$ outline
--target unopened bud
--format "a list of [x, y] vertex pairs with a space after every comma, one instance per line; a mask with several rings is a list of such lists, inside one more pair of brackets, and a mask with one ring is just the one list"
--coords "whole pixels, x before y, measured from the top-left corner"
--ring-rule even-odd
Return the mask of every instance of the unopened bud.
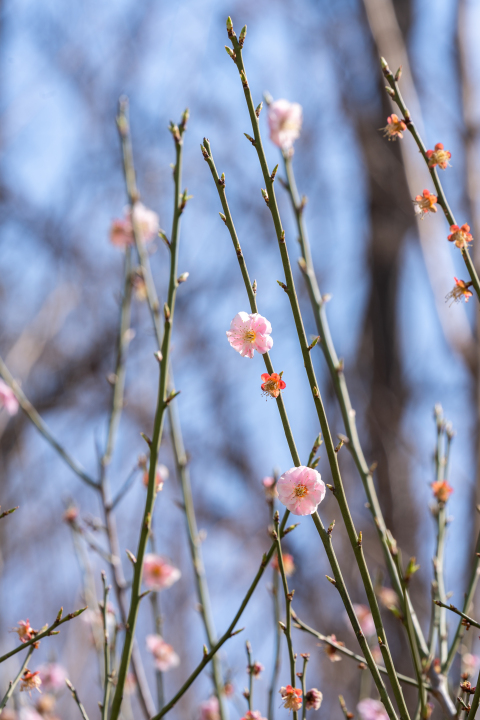
[[261, 190], [262, 196], [268, 206], [269, 203], [269, 198], [268, 194], [266, 190], [262, 188]]
[[189, 276], [189, 272], [184, 272], [178, 277], [177, 282], [179, 284], [185, 282]]
[[276, 174], [278, 170], [279, 165], [277, 164], [274, 168], [271, 174], [270, 178], [272, 181], [272, 183], [275, 179]]
[[220, 212], [219, 213], [219, 214], [224, 223], [227, 224], [226, 220], [226, 216]]
[[225, 46], [226, 51], [227, 53], [234, 62], [236, 61], [236, 55], [234, 51], [228, 46]]
[[257, 118], [259, 117], [263, 107], [263, 102], [260, 102], [260, 103], [257, 107], [255, 111], [255, 114]]
[[249, 88], [248, 83], [245, 71], [243, 69], [240, 73], [242, 84], [244, 88]]
[[229, 37], [231, 38], [235, 36], [235, 33], [233, 29], [233, 24], [230, 16], [229, 15], [226, 22], [227, 32]]
[[242, 29], [240, 33], [238, 42], [239, 42], [240, 47], [243, 47], [245, 40], [247, 32], [247, 26], [245, 25]]
[[392, 88], [388, 87], [390, 86], [385, 86], [386, 91], [389, 96], [393, 98], [395, 97], [395, 93]]
[[395, 75], [395, 80], [397, 83], [400, 79], [402, 74], [402, 66], [400, 66], [397, 71]]

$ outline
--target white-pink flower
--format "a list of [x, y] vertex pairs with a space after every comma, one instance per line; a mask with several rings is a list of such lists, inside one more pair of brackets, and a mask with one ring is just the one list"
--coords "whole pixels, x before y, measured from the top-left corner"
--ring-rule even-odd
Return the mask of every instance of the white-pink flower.
[[12, 416], [18, 412], [19, 404], [12, 390], [4, 381], [0, 379], [0, 408], [4, 407], [8, 413]]
[[290, 512], [296, 515], [309, 515], [315, 512], [318, 505], [324, 498], [326, 490], [325, 485], [321, 479], [320, 473], [313, 469], [303, 466], [299, 466], [291, 469], [284, 473], [279, 479], [276, 485], [280, 502], [286, 506]]
[[55, 693], [64, 688], [65, 686], [65, 680], [67, 677], [67, 673], [64, 667], [57, 663], [47, 663], [42, 665], [38, 668], [39, 676], [42, 682], [42, 687], [46, 693]]
[[201, 703], [200, 708], [200, 720], [220, 720], [219, 703], [217, 696], [211, 696], [209, 699]]
[[296, 103], [291, 103], [284, 99], [280, 99], [271, 103], [268, 109], [268, 121], [270, 133], [270, 138], [272, 142], [283, 150], [288, 150], [293, 146], [293, 142], [299, 137], [302, 124], [302, 108], [300, 104]]
[[233, 319], [231, 323], [230, 330], [225, 333], [231, 346], [244, 357], [253, 358], [254, 350], [262, 354], [268, 352], [271, 348], [273, 344], [273, 340], [270, 336], [272, 331], [271, 325], [269, 321], [258, 313], [249, 314], [245, 312], [239, 312]]
[[173, 647], [164, 641], [160, 635], [149, 634], [146, 638], [147, 649], [151, 652], [154, 658], [154, 664], [162, 673], [180, 665], [180, 659], [173, 649]]
[[378, 700], [370, 698], [365, 698], [358, 703], [357, 707], [361, 720], [388, 720], [388, 715], [382, 703]]
[[[146, 244], [155, 238], [159, 230], [159, 219], [157, 214], [153, 211], [145, 207], [141, 202], [137, 202], [134, 207], [133, 216], [133, 221], [138, 228], [143, 243]], [[134, 244], [132, 216], [131, 210], [128, 206], [125, 210], [125, 218], [113, 220], [110, 231], [110, 239], [112, 244], [117, 247], [124, 249], [126, 246]]]
[[[374, 635], [376, 631], [374, 622], [372, 614], [368, 606], [361, 604], [352, 604], [363, 632], [365, 636], [370, 636]], [[348, 616], [345, 612], [344, 616], [345, 620], [351, 629], [351, 627], [348, 618]]]
[[161, 556], [154, 554], [146, 554], [144, 558], [143, 571], [143, 577], [146, 587], [155, 591], [160, 591], [168, 588], [176, 582], [181, 576], [180, 570], [170, 564]]
[[467, 673], [470, 677], [476, 674], [480, 665], [480, 657], [476, 655], [469, 653], [465, 653], [462, 657], [462, 672]]

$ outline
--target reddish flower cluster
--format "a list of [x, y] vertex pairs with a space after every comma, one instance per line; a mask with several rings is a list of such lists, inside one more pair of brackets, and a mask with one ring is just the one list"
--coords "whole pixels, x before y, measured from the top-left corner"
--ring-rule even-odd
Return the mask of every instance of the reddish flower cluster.
[[469, 288], [474, 284], [470, 281], [466, 282], [460, 279], [454, 278], [456, 284], [453, 289], [446, 295], [446, 300], [452, 299], [452, 302], [456, 302], [461, 301], [462, 297], [463, 297], [467, 303], [469, 299], [473, 295]]
[[406, 128], [406, 124], [403, 120], [399, 119], [396, 114], [393, 114], [387, 118], [387, 126], [381, 128], [384, 132], [384, 136], [388, 138], [388, 140], [395, 140], [398, 138], [403, 138], [403, 132]]
[[286, 387], [286, 383], [281, 379], [281, 375], [273, 372], [270, 376], [267, 372], [261, 375], [262, 383], [261, 388], [264, 394], [271, 397], [278, 398], [280, 391]]
[[429, 212], [437, 213], [437, 208], [435, 204], [438, 202], [437, 196], [431, 193], [430, 193], [428, 189], [424, 189], [423, 194], [415, 197], [414, 203], [415, 207], [415, 211], [423, 217]]
[[301, 708], [302, 704], [302, 690], [299, 688], [293, 688], [290, 684], [285, 687], [281, 687], [280, 692], [281, 696], [284, 703], [284, 707], [295, 712]]
[[448, 240], [455, 243], [456, 247], [461, 249], [467, 247], [468, 243], [472, 242], [473, 238], [470, 232], [470, 227], [468, 224], [464, 224], [460, 227], [457, 225], [450, 225], [451, 234], [448, 236]]
[[433, 493], [436, 498], [439, 502], [446, 503], [453, 492], [453, 489], [446, 480], [442, 481], [437, 481], [432, 483], [432, 487]]
[[449, 160], [451, 157], [451, 152], [444, 150], [444, 147], [442, 143], [437, 143], [434, 150], [428, 150], [426, 153], [428, 160], [428, 167], [432, 169], [437, 166], [445, 170], [449, 164]]

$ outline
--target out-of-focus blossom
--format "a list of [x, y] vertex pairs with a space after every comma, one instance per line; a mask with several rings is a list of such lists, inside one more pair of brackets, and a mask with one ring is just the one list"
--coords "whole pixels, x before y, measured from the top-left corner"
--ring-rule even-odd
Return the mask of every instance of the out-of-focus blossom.
[[465, 223], [460, 227], [457, 225], [450, 225], [451, 234], [447, 238], [450, 242], [454, 242], [456, 246], [461, 249], [468, 247], [468, 243], [472, 242], [473, 240], [472, 234], [470, 232], [470, 226]]
[[299, 137], [302, 124], [302, 108], [300, 104], [296, 103], [291, 103], [284, 99], [280, 99], [271, 103], [268, 109], [268, 122], [271, 141], [283, 150], [288, 150], [292, 147], [295, 140]]
[[24, 643], [32, 639], [35, 635], [37, 631], [30, 626], [29, 619], [25, 621], [21, 620], [18, 622], [18, 626], [11, 629], [11, 632], [16, 632], [18, 635], [21, 642]]
[[247, 674], [251, 673], [254, 678], [259, 678], [261, 673], [264, 669], [263, 665], [257, 661], [255, 661], [252, 666], [247, 666]]
[[469, 653], [465, 653], [462, 657], [462, 671], [470, 676], [472, 676], [477, 673], [480, 666], [480, 657]]
[[141, 269], [137, 269], [134, 273], [132, 277], [132, 285], [134, 296], [136, 300], [142, 302], [147, 299], [147, 290], [146, 285]]
[[427, 150], [426, 154], [428, 159], [428, 167], [433, 168], [438, 165], [441, 169], [445, 170], [449, 164], [449, 160], [451, 157], [451, 152], [444, 150], [444, 147], [442, 143], [437, 143], [434, 150]]
[[392, 607], [399, 607], [399, 599], [397, 593], [393, 589], [386, 587], [382, 587], [377, 590], [377, 595], [380, 601], [385, 608], [389, 609]]
[[[168, 479], [169, 475], [169, 471], [167, 467], [162, 464], [158, 464], [156, 472], [156, 491], [159, 492], [163, 489], [164, 482]], [[146, 469], [143, 474], [143, 484], [148, 488], [149, 473]]]
[[146, 587], [154, 591], [160, 591], [171, 587], [181, 576], [180, 570], [170, 564], [161, 556], [154, 554], [146, 554], [144, 558], [143, 571], [143, 577]]
[[323, 698], [323, 693], [314, 687], [306, 692], [305, 697], [306, 710], [317, 710], [320, 708]]
[[388, 138], [388, 140], [395, 140], [398, 138], [403, 138], [403, 132], [406, 129], [406, 125], [404, 121], [398, 118], [397, 114], [393, 114], [387, 118], [387, 126], [380, 129], [384, 131], [384, 136]]
[[463, 297], [466, 303], [469, 299], [473, 294], [469, 288], [473, 285], [473, 281], [466, 282], [460, 279], [454, 277], [455, 285], [451, 291], [446, 295], [446, 301], [451, 299], [452, 303], [460, 301]]
[[[51, 694], [47, 694], [41, 696], [36, 703], [36, 709], [40, 714], [43, 718], [48, 717], [48, 720], [53, 720], [51, 713], [53, 712], [56, 702], [56, 698]], [[43, 688], [43, 682], [42, 685]]]
[[363, 632], [366, 636], [370, 636], [375, 634], [375, 626], [372, 614], [367, 606], [363, 604], [352, 604]]
[[281, 687], [280, 692], [283, 702], [285, 708], [290, 710], [297, 711], [301, 708], [302, 704], [302, 690], [299, 688], [293, 688], [290, 684], [285, 687]]
[[209, 699], [201, 703], [200, 708], [200, 720], [220, 720], [219, 703], [217, 696], [211, 696]]
[[[282, 555], [285, 574], [287, 577], [292, 575], [295, 571], [295, 568], [293, 556], [287, 553], [283, 553]], [[278, 571], [280, 571], [278, 560], [278, 555], [275, 555], [272, 561], [272, 566]]]
[[137, 685], [136, 679], [132, 671], [127, 674], [124, 689], [125, 694], [131, 695], [136, 691]]
[[235, 689], [233, 684], [231, 681], [227, 681], [224, 686], [224, 693], [226, 697], [231, 697], [234, 695]]
[[271, 325], [269, 321], [258, 313], [247, 314], [246, 312], [240, 311], [233, 319], [231, 323], [230, 330], [225, 333], [231, 346], [244, 357], [253, 358], [255, 349], [261, 354], [268, 352], [271, 348], [273, 344], [273, 340], [270, 336], [272, 331]]
[[[26, 717], [22, 716], [22, 708], [19, 715], [12, 709], [8, 708], [4, 708], [1, 716], [2, 720], [28, 720]], [[40, 720], [38, 713], [36, 718], [32, 718], [32, 720]]]
[[55, 693], [64, 688], [65, 686], [65, 680], [67, 677], [67, 673], [64, 667], [57, 663], [47, 663], [42, 665], [37, 669], [42, 683], [43, 690], [47, 693]]
[[154, 664], [162, 673], [176, 667], [180, 664], [180, 659], [173, 649], [173, 647], [164, 641], [160, 635], [150, 634], [152, 635], [147, 635], [146, 640], [147, 649], [151, 652], [154, 658]]
[[277, 489], [280, 502], [286, 506], [291, 513], [302, 516], [312, 514], [324, 498], [326, 490], [325, 486], [318, 471], [304, 466], [300, 466], [291, 469], [284, 473], [279, 479], [277, 483]]
[[453, 489], [445, 479], [444, 481], [436, 481], [431, 484], [433, 493], [435, 497], [439, 502], [446, 503], [453, 492]]
[[274, 398], [278, 398], [280, 391], [286, 387], [286, 383], [282, 380], [280, 375], [276, 373], [272, 373], [270, 376], [267, 372], [261, 375], [262, 382], [261, 387], [264, 394]]
[[72, 504], [73, 505], [69, 505], [63, 515], [63, 520], [69, 524], [73, 524], [77, 519], [79, 514], [79, 510], [77, 506]]
[[278, 492], [276, 488], [276, 483], [275, 478], [271, 477], [264, 477], [262, 482], [265, 492], [266, 500], [271, 501], [278, 497]]
[[261, 714], [261, 712], [257, 710], [254, 711], [248, 710], [241, 720], [266, 720]]
[[0, 408], [4, 407], [9, 415], [13, 416], [18, 412], [19, 406], [18, 400], [17, 400], [13, 391], [4, 381], [0, 379]]
[[371, 650], [373, 659], [377, 665], [379, 664], [383, 664], [383, 658], [380, 647], [378, 645], [374, 645], [374, 646]]
[[[336, 647], [326, 644], [324, 649], [331, 662], [337, 662], [341, 660], [341, 655], [338, 651]], [[327, 636], [327, 640], [329, 640], [335, 644], [340, 647], [344, 647], [345, 644], [341, 641], [337, 640], [336, 636], [334, 634]]]
[[357, 708], [361, 720], [388, 720], [388, 715], [382, 703], [378, 700], [370, 698], [365, 698], [358, 703]]
[[[34, 707], [27, 705], [20, 708], [18, 716], [18, 720], [44, 720], [43, 716], [37, 712], [37, 711]], [[7, 720], [6, 711], [4, 710], [2, 714], [2, 720]], [[16, 715], [13, 717], [17, 717]]]
[[42, 683], [41, 679], [39, 675], [38, 671], [32, 673], [32, 672], [26, 669], [21, 678], [20, 693], [25, 691], [31, 694], [32, 690], [37, 690], [41, 693], [40, 687]]
[[[133, 217], [133, 221], [138, 228], [142, 242], [146, 244], [152, 240], [158, 234], [159, 228], [159, 219], [157, 214], [144, 206], [141, 202], [137, 202], [134, 207]], [[113, 220], [110, 231], [110, 240], [113, 245], [123, 249], [129, 245], [133, 245], [134, 241], [132, 215], [130, 208], [126, 208], [125, 218]]]
[[[100, 607], [95, 610], [88, 608], [81, 616], [82, 621], [99, 631], [103, 631], [103, 611]], [[112, 603], [108, 602], [107, 605], [107, 631], [110, 637], [113, 636], [117, 624], [116, 619], [116, 614], [115, 609]]]
[[430, 212], [436, 213], [438, 208], [437, 208], [436, 204], [438, 200], [437, 196], [431, 193], [430, 193], [428, 189], [424, 189], [422, 195], [417, 195], [414, 200], [415, 210], [416, 213], [421, 215], [422, 218]]

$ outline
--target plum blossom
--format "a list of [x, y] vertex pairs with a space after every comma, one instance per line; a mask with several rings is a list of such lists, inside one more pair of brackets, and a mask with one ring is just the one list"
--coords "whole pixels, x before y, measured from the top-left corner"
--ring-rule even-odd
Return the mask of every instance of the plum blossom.
[[42, 686], [45, 692], [50, 693], [54, 693], [64, 688], [67, 675], [65, 668], [60, 664], [51, 662], [41, 665], [38, 669], [39, 676], [42, 682]]
[[270, 376], [267, 372], [261, 375], [262, 382], [261, 387], [264, 394], [274, 398], [278, 398], [280, 391], [286, 387], [286, 383], [281, 379], [281, 374], [273, 373]]
[[[341, 660], [341, 656], [338, 652], [337, 648], [331, 645], [326, 644], [324, 649], [331, 662], [338, 662]], [[329, 636], [328, 635], [327, 640], [328, 640], [340, 647], [344, 647], [345, 644], [341, 641], [337, 640], [336, 636], [333, 634]]]
[[422, 195], [416, 195], [414, 202], [415, 208], [415, 212], [423, 218], [429, 212], [435, 213], [438, 211], [435, 203], [439, 202], [437, 196], [431, 193], [430, 193], [428, 189], [424, 189]]
[[110, 241], [116, 247], [123, 249], [130, 245], [134, 245], [133, 222], [137, 226], [140, 233], [141, 239], [144, 244], [148, 243], [158, 234], [159, 228], [159, 219], [157, 214], [144, 206], [141, 202], [137, 202], [134, 207], [132, 224], [132, 212], [128, 206], [125, 210], [125, 218], [113, 220], [110, 231]]
[[399, 119], [396, 114], [393, 114], [387, 118], [387, 126], [380, 129], [384, 131], [384, 136], [388, 138], [388, 140], [395, 140], [398, 138], [403, 138], [403, 132], [406, 128], [406, 125], [404, 121]]
[[162, 556], [147, 553], [144, 558], [143, 571], [143, 576], [146, 587], [154, 591], [160, 591], [168, 588], [176, 582], [181, 576], [180, 570], [169, 564]]
[[41, 693], [40, 687], [42, 683], [40, 676], [38, 671], [32, 673], [32, 672], [26, 669], [21, 677], [21, 681], [20, 692], [26, 691], [31, 695], [31, 690], [37, 690]]
[[217, 696], [211, 696], [209, 699], [201, 703], [200, 708], [200, 720], [220, 720], [219, 703]]
[[154, 664], [162, 673], [180, 665], [180, 659], [173, 649], [173, 647], [164, 641], [160, 635], [149, 634], [146, 638], [147, 649], [151, 652], [154, 658]]
[[278, 497], [278, 492], [276, 488], [276, 481], [274, 477], [264, 477], [262, 481], [267, 501], [272, 501]]
[[378, 700], [370, 698], [365, 698], [358, 703], [357, 707], [361, 720], [388, 720], [388, 715], [382, 703]]
[[231, 346], [244, 357], [253, 358], [254, 350], [262, 354], [268, 352], [271, 348], [274, 340], [270, 337], [272, 330], [270, 322], [265, 318], [257, 313], [248, 314], [242, 311], [237, 314], [233, 319], [231, 323], [230, 330], [225, 333]]
[[445, 151], [442, 143], [437, 143], [434, 150], [427, 150], [426, 153], [428, 160], [428, 167], [432, 169], [438, 165], [441, 169], [445, 170], [449, 164], [449, 159], [451, 158], [451, 154], [449, 151]]
[[326, 490], [325, 485], [321, 479], [320, 473], [314, 469], [302, 466], [291, 468], [278, 479], [277, 488], [280, 502], [286, 506], [291, 513], [302, 516], [312, 514], [324, 498]]
[[[287, 577], [292, 575], [295, 571], [294, 559], [292, 555], [287, 553], [282, 553], [285, 574]], [[278, 560], [278, 555], [275, 555], [272, 561], [272, 567], [278, 571], [280, 571]]]
[[257, 710], [254, 711], [248, 710], [241, 720], [266, 720], [261, 714], [261, 712]]
[[[163, 464], [158, 464], [156, 472], [156, 491], [159, 492], [163, 489], [164, 482], [168, 479], [169, 475], [169, 471], [167, 467]], [[145, 469], [143, 475], [143, 483], [145, 487], [148, 487], [149, 473], [147, 469]]]
[[462, 657], [462, 668], [463, 672], [471, 676], [477, 672], [480, 665], [480, 657], [469, 653], [465, 653]]
[[288, 150], [292, 147], [295, 140], [299, 137], [302, 124], [302, 108], [300, 104], [296, 103], [291, 103], [284, 99], [280, 99], [271, 103], [268, 109], [268, 122], [270, 133], [270, 138], [274, 144], [283, 150]]
[[370, 636], [375, 634], [375, 626], [372, 614], [367, 606], [363, 604], [352, 604], [363, 632], [366, 636]]
[[247, 674], [251, 673], [254, 678], [259, 678], [261, 674], [261, 673], [264, 669], [264, 667], [260, 662], [256, 661], [255, 661], [252, 666], [247, 666], [246, 670]]
[[469, 299], [473, 294], [469, 288], [474, 284], [471, 280], [467, 282], [463, 280], [455, 278], [454, 276], [455, 284], [454, 288], [446, 295], [446, 301], [450, 299], [454, 302], [461, 301], [462, 297], [463, 297], [466, 303]]
[[0, 379], [0, 408], [4, 407], [9, 415], [11, 416], [15, 415], [18, 411], [19, 405], [18, 401], [13, 391], [4, 381]]
[[297, 711], [301, 708], [302, 704], [302, 690], [299, 688], [293, 688], [290, 684], [285, 687], [281, 687], [280, 691], [285, 708], [290, 710]]
[[399, 599], [397, 593], [393, 589], [386, 587], [382, 587], [377, 591], [377, 595], [380, 601], [385, 608], [389, 609], [392, 607], [399, 607]]
[[314, 709], [312, 710], [317, 710], [320, 708], [323, 698], [322, 692], [315, 688], [313, 688], [306, 692], [305, 697], [306, 710]]
[[444, 481], [436, 481], [431, 484], [433, 493], [435, 497], [439, 502], [446, 503], [453, 492], [453, 489], [445, 479]]
[[470, 227], [468, 224], [464, 224], [460, 227], [457, 225], [450, 225], [451, 234], [447, 238], [450, 242], [454, 242], [456, 246], [461, 249], [468, 247], [468, 243], [472, 242], [473, 240], [472, 234], [470, 232]]
[[30, 626], [28, 617], [26, 621], [21, 620], [18, 622], [18, 626], [11, 629], [11, 632], [16, 632], [18, 635], [21, 642], [25, 643], [30, 640], [34, 637], [37, 631]]

